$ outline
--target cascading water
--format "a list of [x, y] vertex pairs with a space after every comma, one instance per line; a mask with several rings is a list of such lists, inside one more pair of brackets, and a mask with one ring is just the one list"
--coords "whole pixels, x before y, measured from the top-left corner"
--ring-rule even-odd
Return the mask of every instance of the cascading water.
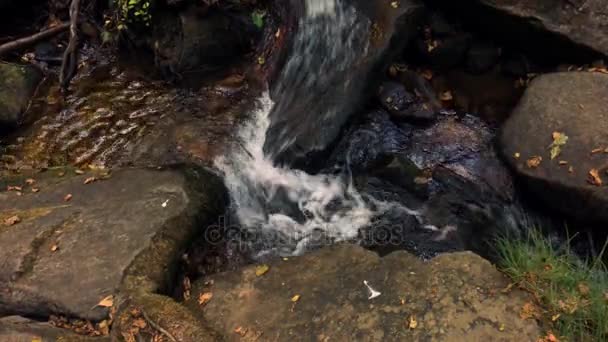
[[[293, 105], [308, 105], [323, 112], [312, 112], [304, 120], [314, 120], [321, 128], [324, 120], [331, 120], [336, 111], [331, 101], [323, 98], [323, 89], [329, 87], [345, 87], [349, 85], [336, 83], [342, 74], [347, 74], [357, 55], [367, 48], [369, 24], [359, 23], [354, 9], [346, 7], [340, 0], [306, 0], [305, 18], [301, 20], [294, 42], [294, 49], [286, 64], [275, 89], [277, 103], [273, 102], [267, 92], [259, 101], [259, 107], [251, 120], [240, 129], [239, 136], [241, 143], [230, 155], [216, 159], [216, 165], [223, 173], [241, 228], [272, 235], [280, 234], [282, 243], [269, 248], [281, 254], [300, 254], [318, 232], [326, 239], [336, 241], [354, 239], [362, 227], [369, 225], [378, 209], [376, 204], [373, 210], [353, 186], [348, 177], [331, 175], [310, 175], [302, 171], [274, 165], [272, 153], [266, 153], [264, 148], [271, 123], [271, 113], [279, 114]], [[281, 151], [292, 144], [294, 132], [284, 129], [273, 142]], [[321, 109], [312, 103], [324, 103], [325, 107]]]

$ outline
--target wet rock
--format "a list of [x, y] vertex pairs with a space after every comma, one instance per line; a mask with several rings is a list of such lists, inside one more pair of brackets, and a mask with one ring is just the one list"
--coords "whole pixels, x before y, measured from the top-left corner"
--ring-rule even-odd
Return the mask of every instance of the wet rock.
[[[353, 1], [356, 11], [350, 6], [339, 8], [336, 16], [326, 15], [305, 19], [297, 32], [288, 38], [291, 59], [286, 62], [280, 75], [271, 86], [271, 95], [277, 102], [270, 115], [271, 122], [265, 145], [265, 151], [280, 162], [289, 163], [301, 158], [312, 152], [322, 151], [336, 139], [348, 117], [368, 99], [365, 95], [374, 93], [365, 91], [375, 88], [374, 71], [401, 50], [414, 35], [416, 26], [422, 16], [423, 6], [418, 0], [396, 2], [397, 8], [384, 1]], [[294, 8], [290, 15], [304, 14], [301, 9]], [[292, 2], [302, 4], [302, 0]]]
[[500, 58], [501, 54], [501, 49], [488, 43], [475, 42], [468, 51], [466, 57], [466, 67], [469, 72], [476, 74], [480, 74], [486, 72], [496, 66]]
[[456, 33], [454, 26], [441, 14], [437, 12], [430, 13], [428, 20], [429, 26], [434, 36], [441, 37], [452, 35]]
[[[519, 104], [502, 129], [500, 140], [502, 154], [525, 184], [527, 189], [547, 205], [562, 213], [584, 221], [608, 222], [608, 189], [606, 185], [608, 166], [604, 150], [607, 146], [608, 118], [605, 96], [608, 90], [608, 75], [598, 73], [573, 72], [543, 75], [533, 80]], [[549, 146], [553, 143], [553, 132], [562, 132], [569, 137], [567, 143], [561, 147], [561, 153], [552, 161]], [[536, 156], [541, 157], [542, 161], [536, 166], [528, 161]], [[590, 175], [590, 170], [597, 170], [597, 180]]]
[[[243, 14], [235, 14], [231, 16], [218, 10], [201, 11], [195, 6], [190, 6], [176, 14], [171, 11], [164, 11], [159, 14], [154, 25], [154, 48], [156, 65], [167, 78], [179, 80], [185, 77], [194, 78], [193, 74], [206, 74], [233, 61], [244, 53], [249, 46], [249, 39], [254, 36], [253, 25], [249, 17]], [[243, 17], [239, 19], [239, 15]]]
[[[566, 57], [579, 58], [583, 55], [590, 55], [588, 50], [592, 49], [605, 55], [608, 54], [608, 18], [605, 12], [606, 5], [603, 0], [541, 0], [537, 1], [519, 0], [470, 0], [458, 2], [432, 1], [450, 13], [459, 15], [464, 20], [475, 24], [485, 32], [489, 32], [519, 46], [524, 46], [540, 56], [552, 57], [552, 51], [560, 50], [559, 58], [563, 60]], [[581, 45], [588, 49], [580, 49]]]
[[[459, 253], [442, 255], [426, 263], [405, 252], [397, 252], [381, 258], [374, 253], [352, 245], [339, 245], [306, 255], [272, 263], [267, 273], [257, 277], [255, 265], [235, 272], [222, 273], [202, 279], [193, 285], [192, 298], [185, 303], [196, 315], [208, 322], [228, 341], [238, 341], [262, 336], [278, 341], [287, 341], [295, 339], [316, 340], [420, 341], [425, 340], [457, 341], [470, 340], [478, 341], [499, 339], [507, 341], [534, 340], [542, 333], [535, 320], [522, 320], [519, 316], [520, 308], [530, 299], [523, 291], [515, 290], [505, 293], [501, 291], [510, 281], [487, 261], [471, 253]], [[213, 294], [205, 306], [198, 303], [199, 296], [205, 293]], [[379, 293], [377, 297], [369, 298], [371, 293], [366, 284]]]
[[411, 121], [416, 123], [427, 123], [435, 119], [438, 111], [442, 108], [441, 104], [437, 96], [435, 91], [429, 81], [414, 71], [406, 70], [397, 70], [394, 79], [405, 86], [406, 90], [415, 94], [416, 98], [414, 103], [410, 108], [407, 117], [411, 118]]
[[107, 342], [111, 341], [109, 337], [89, 337], [73, 333], [68, 330], [58, 328], [46, 322], [39, 322], [16, 316], [11, 316], [0, 318], [0, 340], [11, 342], [30, 342], [34, 341], [45, 342], [54, 342], [58, 341], [73, 342], [92, 342], [92, 341]]
[[[109, 178], [101, 173], [59, 177], [53, 171], [36, 175], [36, 182], [31, 185], [16, 180], [11, 184], [23, 186], [21, 192], [0, 192], [0, 260], [0, 314], [16, 314], [42, 316], [58, 314], [97, 321], [107, 318], [108, 308], [97, 306], [101, 299], [114, 294], [116, 305], [125, 278], [150, 279], [138, 290], [159, 291], [170, 285], [180, 252], [188, 240], [203, 233], [206, 222], [215, 221], [225, 202], [224, 188], [216, 177], [199, 169], [188, 169], [168, 171], [153, 171], [142, 169], [126, 169], [112, 173]], [[98, 177], [91, 184], [83, 184], [89, 177]]]
[[457, 35], [451, 36], [436, 41], [436, 45], [430, 46], [428, 41], [424, 40], [420, 40], [418, 43], [418, 50], [424, 61], [428, 61], [433, 66], [440, 69], [449, 69], [461, 64], [464, 60], [470, 45], [471, 37], [465, 34], [461, 34]]
[[18, 125], [21, 120], [21, 114], [24, 112], [42, 77], [41, 71], [31, 66], [4, 63], [0, 63], [0, 130], [12, 128]]
[[407, 91], [405, 86], [402, 84], [394, 82], [385, 82], [380, 86], [378, 98], [383, 107], [397, 120], [404, 120], [412, 122], [425, 123], [432, 121], [436, 118], [436, 113], [429, 105], [426, 109], [420, 98], [413, 93]]

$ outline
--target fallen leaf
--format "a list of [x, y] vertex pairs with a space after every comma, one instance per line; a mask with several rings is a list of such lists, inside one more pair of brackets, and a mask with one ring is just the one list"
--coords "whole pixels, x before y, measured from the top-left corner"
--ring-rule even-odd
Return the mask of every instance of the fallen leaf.
[[540, 165], [542, 161], [542, 157], [540, 156], [534, 156], [532, 157], [526, 161], [526, 164], [528, 168], [536, 168]]
[[523, 306], [520, 312], [520, 318], [526, 320], [524, 319], [528, 319], [535, 318], [537, 315], [537, 310], [533, 303], [528, 302], [523, 305]]
[[202, 306], [206, 305], [212, 298], [213, 296], [214, 295], [210, 292], [205, 292], [200, 295], [198, 299], [198, 304]]
[[40, 337], [33, 337], [31, 342], [42, 342], [42, 338]]
[[291, 299], [291, 301], [295, 303], [296, 302], [298, 302], [301, 296], [298, 294], [294, 295]]
[[236, 328], [235, 327], [234, 331], [237, 335], [238, 334], [243, 337], [247, 334], [248, 329], [240, 326]]
[[574, 173], [574, 169], [573, 166], [571, 166], [568, 168], [568, 172], [570, 173]]
[[519, 159], [521, 156], [522, 155], [518, 152], [516, 152], [515, 154], [514, 152], [514, 157], [515, 159]]
[[30, 190], [34, 193], [37, 193], [41, 190], [38, 188], [33, 188]]
[[499, 326], [499, 331], [503, 332], [505, 329], [505, 324], [503, 323], [502, 322]]
[[71, 200], [73, 196], [71, 195], [73, 194], [67, 194], [66, 196], [65, 194], [64, 201], [66, 201], [67, 202]]
[[568, 140], [568, 136], [563, 133], [559, 132], [553, 132], [552, 136], [553, 140], [552, 144], [549, 146], [550, 150], [551, 160], [555, 159], [555, 158], [561, 154], [561, 147], [565, 145], [566, 144]]
[[7, 188], [7, 191], [22, 191], [22, 187], [20, 186], [10, 186], [10, 184]]
[[26, 179], [25, 182], [26, 184], [31, 185], [35, 183], [36, 182], [35, 179], [29, 178], [30, 179]]
[[452, 91], [445, 91], [440, 94], [440, 100], [445, 101], [449, 101], [453, 100], [453, 96], [451, 92]]
[[77, 175], [81, 175], [85, 173], [83, 170], [77, 169], [76, 168], [75, 172]]
[[602, 184], [603, 183], [601, 177], [600, 179], [599, 171], [596, 169], [591, 169], [588, 174], [589, 175], [588, 182], [593, 185], [597, 186], [601, 186]]
[[109, 295], [101, 300], [97, 305], [97, 306], [104, 307], [112, 307], [113, 305], [113, 295]]
[[4, 220], [4, 225], [7, 226], [11, 226], [16, 224], [20, 222], [21, 222], [21, 220], [19, 216], [15, 215], [10, 217], [9, 217]]
[[256, 276], [261, 276], [268, 272], [270, 268], [268, 265], [264, 264], [256, 266], [255, 272]]
[[555, 314], [557, 315], [553, 315], [551, 318], [552, 321], [554, 322], [558, 320], [561, 316], [561, 314]]
[[408, 320], [408, 325], [409, 329], [416, 329], [416, 328], [418, 325], [418, 323], [414, 315], [411, 315]]
[[434, 76], [432, 71], [428, 69], [425, 69], [420, 73], [422, 77], [426, 79], [427, 80], [431, 80], [433, 77]]
[[52, 245], [50, 249], [52, 252], [56, 252], [59, 248], [58, 245], [54, 244], [55, 245]]
[[602, 148], [596, 148], [592, 150], [591, 153], [591, 154], [595, 154], [603, 152], [605, 150]]
[[85, 179], [84, 184], [89, 184], [94, 182], [98, 179], [95, 177], [89, 177]]
[[392, 1], [391, 3], [391, 7], [395, 8], [395, 9], [399, 7], [399, 2], [397, 1]]
[[147, 324], [145, 320], [141, 318], [140, 318], [133, 320], [132, 325], [132, 326], [141, 329], [145, 329], [147, 326]]

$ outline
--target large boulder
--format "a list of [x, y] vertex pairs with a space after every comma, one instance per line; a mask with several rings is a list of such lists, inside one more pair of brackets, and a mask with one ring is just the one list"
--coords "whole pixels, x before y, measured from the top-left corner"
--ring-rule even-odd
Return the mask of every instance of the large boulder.
[[[185, 304], [223, 335], [226, 341], [256, 340], [288, 341], [297, 340], [326, 341], [467, 341], [535, 341], [542, 334], [535, 320], [522, 320], [518, 314], [529, 299], [521, 290], [503, 291], [510, 281], [487, 261], [469, 252], [442, 255], [426, 263], [406, 252], [397, 252], [381, 258], [374, 253], [354, 245], [337, 245], [303, 256], [272, 263], [265, 274], [263, 268], [253, 266], [237, 271], [213, 275], [197, 281], [193, 286], [191, 299]], [[368, 286], [379, 293], [372, 297]]]
[[312, 152], [322, 151], [336, 138], [347, 119], [366, 99], [366, 86], [372, 87], [373, 70], [390, 56], [401, 52], [403, 47], [414, 35], [423, 10], [422, 4], [416, 0], [392, 2], [382, 1], [347, 1], [333, 2], [306, 9], [302, 0], [292, 0], [291, 16], [300, 16], [300, 23], [295, 33], [289, 32], [286, 60], [277, 79], [271, 81], [271, 94], [276, 103], [270, 114], [270, 123], [264, 147], [266, 153], [278, 160], [288, 163], [300, 159]]
[[[471, 24], [476, 25], [485, 32], [490, 32], [509, 42], [526, 48], [548, 58], [559, 57], [563, 61], [565, 57], [593, 56], [593, 51], [608, 55], [608, 16], [606, 12], [606, 2], [602, 0], [473, 0], [454, 2], [431, 0], [431, 2], [443, 7], [451, 14], [458, 14]], [[557, 48], [561, 48], [559, 54], [551, 53]], [[567, 48], [568, 47], [584, 46], [585, 49]]]
[[0, 130], [10, 128], [15, 126], [21, 121], [21, 115], [26, 108], [39, 83], [42, 78], [42, 73], [37, 69], [31, 66], [11, 64], [7, 63], [0, 63]]
[[[608, 102], [605, 97], [608, 92], [608, 75], [598, 73], [573, 72], [549, 74], [538, 77], [530, 85], [521, 101], [503, 127], [500, 139], [502, 153], [507, 161], [526, 184], [526, 188], [547, 204], [560, 212], [584, 221], [608, 222], [608, 188], [606, 187], [608, 164], [605, 150], [608, 146]], [[561, 153], [552, 161], [550, 147], [554, 140], [554, 132], [565, 134], [568, 138], [567, 142], [561, 146]], [[597, 180], [589, 173], [593, 170], [597, 170]]]
[[220, 179], [199, 169], [156, 171], [142, 169], [124, 169], [108, 176], [100, 175], [58, 176], [39, 174], [34, 184], [31, 179], [24, 182], [5, 180], [14, 191], [0, 192], [0, 310], [0, 315], [17, 314], [42, 317], [54, 314], [97, 321], [106, 319], [109, 307], [96, 305], [105, 297], [118, 294], [124, 278], [130, 275], [137, 275], [138, 279], [149, 278], [147, 291], [161, 291], [172, 283], [176, 264], [186, 243], [202, 232], [207, 221], [215, 220], [223, 208], [225, 194]]

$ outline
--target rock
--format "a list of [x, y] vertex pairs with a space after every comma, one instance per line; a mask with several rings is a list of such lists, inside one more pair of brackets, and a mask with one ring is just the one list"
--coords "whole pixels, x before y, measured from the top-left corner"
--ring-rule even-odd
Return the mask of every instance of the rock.
[[54, 342], [58, 341], [73, 342], [110, 342], [110, 337], [90, 337], [76, 334], [68, 330], [58, 328], [46, 322], [39, 322], [16, 316], [0, 317], [0, 340], [10, 342], [31, 342], [35, 341], [44, 342]]
[[[514, 112], [504, 125], [500, 139], [501, 150], [504, 157], [526, 185], [527, 189], [547, 205], [562, 213], [583, 221], [600, 222], [604, 224], [608, 221], [608, 189], [606, 185], [608, 165], [603, 151], [608, 145], [608, 115], [605, 95], [608, 90], [608, 75], [599, 73], [577, 72], [545, 74], [533, 80]], [[553, 142], [553, 132], [562, 132], [569, 137], [567, 143], [561, 147], [561, 153], [551, 161], [549, 145]], [[590, 172], [597, 169], [599, 178], [604, 181], [601, 186], [590, 182]], [[538, 167], [526, 164], [535, 156], [543, 157]], [[568, 163], [560, 166], [560, 160]], [[598, 149], [597, 154], [591, 151]], [[521, 157], [515, 158], [516, 153]]]
[[473, 44], [466, 54], [466, 63], [467, 71], [476, 74], [480, 74], [486, 72], [494, 67], [499, 61], [501, 54], [501, 49], [488, 43], [480, 43], [478, 42]]
[[[608, 17], [605, 12], [606, 4], [604, 0], [574, 0], [541, 0], [537, 1], [519, 0], [469, 0], [456, 3], [441, 1], [433, 1], [452, 14], [456, 13], [467, 21], [476, 24], [486, 32], [498, 33], [501, 37], [520, 46], [524, 45], [543, 56], [550, 56], [555, 49], [561, 47], [559, 57], [572, 56], [588, 52], [575, 48], [581, 45], [607, 55], [608, 51]], [[565, 48], [564, 41], [571, 41], [570, 50]]]
[[249, 46], [249, 39], [254, 36], [253, 24], [247, 14], [240, 14], [241, 20], [236, 20], [239, 14], [228, 15], [217, 10], [202, 11], [196, 6], [190, 6], [180, 11], [177, 15], [172, 11], [162, 11], [157, 14], [154, 25], [154, 48], [156, 64], [165, 77], [180, 80], [185, 77], [194, 78], [192, 74], [205, 74], [227, 65], [245, 52]]
[[463, 33], [458, 35], [450, 36], [436, 41], [438, 45], [430, 47], [428, 42], [424, 40], [418, 40], [418, 50], [421, 55], [422, 60], [430, 62], [430, 64], [439, 69], [449, 69], [461, 64], [464, 60], [470, 45], [471, 37]]
[[404, 120], [412, 122], [425, 123], [432, 121], [436, 118], [436, 113], [430, 105], [426, 107], [423, 99], [406, 90], [406, 87], [402, 84], [394, 82], [385, 82], [380, 86], [378, 98], [383, 107], [391, 114], [394, 119], [399, 120]]
[[21, 115], [26, 108], [42, 77], [41, 71], [31, 66], [5, 63], [0, 63], [0, 130], [14, 127], [18, 125], [21, 120]]
[[[503, 294], [503, 290], [510, 281], [487, 261], [469, 252], [442, 255], [426, 263], [405, 252], [397, 252], [381, 258], [374, 253], [353, 245], [337, 245], [306, 255], [272, 263], [265, 274], [256, 277], [256, 265], [234, 272], [222, 273], [201, 279], [193, 285], [192, 298], [185, 303], [191, 310], [222, 334], [226, 341], [253, 340], [258, 337], [275, 341], [307, 340], [372, 341], [461, 341], [470, 340], [535, 341], [543, 333], [534, 320], [522, 320], [519, 316], [522, 306], [531, 299], [526, 293], [516, 289]], [[370, 292], [366, 284], [380, 294], [370, 300]], [[199, 305], [199, 297], [204, 294], [211, 300]]]
[[[336, 15], [322, 15], [301, 20], [298, 30], [286, 38], [292, 43], [286, 45], [290, 52], [281, 72], [271, 85], [271, 94], [276, 103], [270, 114], [271, 121], [265, 144], [265, 152], [279, 162], [288, 163], [304, 158], [307, 154], [322, 151], [337, 138], [340, 130], [351, 114], [367, 100], [366, 90], [375, 88], [374, 71], [402, 49], [414, 35], [416, 26], [423, 13], [423, 5], [417, 0], [398, 1], [396, 9], [385, 1], [356, 0], [352, 6], [338, 5]], [[290, 1], [293, 7], [289, 14], [293, 16], [304, 15], [303, 1]]]
[[[116, 304], [125, 278], [149, 279], [140, 291], [159, 291], [171, 283], [176, 263], [185, 244], [195, 236], [202, 234], [204, 225], [217, 219], [225, 199], [224, 189], [219, 179], [209, 173], [196, 169], [165, 171], [154, 171], [143, 169], [127, 169], [113, 172], [108, 179], [98, 174], [57, 177], [53, 171], [37, 175], [33, 186], [14, 181], [25, 188], [20, 192], [0, 192], [0, 260], [0, 315], [14, 314], [38, 316], [57, 314], [97, 321], [107, 318], [108, 308], [96, 306], [105, 296], [114, 295]], [[83, 184], [90, 176], [99, 179], [89, 184]], [[9, 217], [18, 217], [18, 220], [6, 221]], [[35, 194], [33, 187], [40, 189]]]

